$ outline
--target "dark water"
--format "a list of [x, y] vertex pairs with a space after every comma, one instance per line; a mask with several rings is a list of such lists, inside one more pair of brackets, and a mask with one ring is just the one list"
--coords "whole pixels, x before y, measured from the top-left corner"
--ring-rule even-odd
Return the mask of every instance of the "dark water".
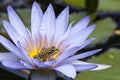
[[0, 80], [25, 80], [25, 79], [18, 76], [3, 69], [0, 69]]

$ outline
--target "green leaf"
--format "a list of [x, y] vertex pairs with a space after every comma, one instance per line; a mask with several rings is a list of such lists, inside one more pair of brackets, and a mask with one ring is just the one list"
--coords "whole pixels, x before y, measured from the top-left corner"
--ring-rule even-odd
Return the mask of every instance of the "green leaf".
[[113, 48], [111, 49], [107, 52], [102, 55], [101, 55], [97, 57], [93, 57], [93, 58], [89, 60], [89, 62], [103, 64], [107, 64], [112, 65], [112, 67], [108, 69], [97, 71], [91, 71], [79, 73], [76, 80], [119, 80], [120, 78], [120, 70], [119, 72], [120, 66], [120, 59], [119, 61], [120, 54], [120, 50], [118, 49]]
[[99, 0], [99, 5], [98, 10], [101, 11], [120, 11], [120, 0]]
[[85, 8], [85, 0], [62, 0], [62, 1], [72, 5], [80, 7]]
[[[99, 0], [98, 12], [99, 11], [120, 11], [120, 3], [119, 5], [120, 1], [120, 0]], [[85, 8], [85, 0], [62, 0], [62, 1], [71, 5], [83, 8]]]
[[100, 20], [96, 22], [95, 21], [96, 27], [96, 28], [93, 32], [89, 37], [89, 38], [94, 37], [97, 39], [92, 43], [95, 44], [99, 43], [109, 38], [113, 33], [116, 27], [115, 21], [114, 23], [112, 20], [113, 19], [107, 18], [106, 19]]

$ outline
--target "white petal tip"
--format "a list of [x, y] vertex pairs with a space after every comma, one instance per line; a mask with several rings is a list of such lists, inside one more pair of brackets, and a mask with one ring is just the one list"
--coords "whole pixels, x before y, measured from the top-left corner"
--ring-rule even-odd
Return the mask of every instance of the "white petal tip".
[[104, 65], [98, 64], [97, 63], [98, 67], [94, 69], [91, 69], [91, 71], [100, 70], [106, 69], [112, 67], [111, 65]]

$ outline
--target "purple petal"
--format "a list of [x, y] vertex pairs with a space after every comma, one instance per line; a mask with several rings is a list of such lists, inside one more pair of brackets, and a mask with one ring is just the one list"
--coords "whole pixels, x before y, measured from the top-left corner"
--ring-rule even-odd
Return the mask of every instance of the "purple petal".
[[66, 75], [66, 76], [74, 79], [76, 76], [76, 72], [75, 67], [69, 64], [65, 65], [54, 68], [55, 70], [60, 72]]
[[69, 46], [66, 50], [68, 50], [74, 48], [79, 48], [79, 50], [85, 47], [94, 41], [96, 38], [92, 38], [90, 39], [89, 39], [77, 44], [73, 44]]
[[[76, 45], [81, 43], [88, 38], [88, 36], [92, 33], [95, 28], [95, 25], [91, 25], [93, 26], [88, 27], [85, 29], [81, 31], [76, 33], [77, 34], [71, 35], [70, 36], [66, 38], [65, 43], [71, 45]], [[81, 36], [81, 34], [82, 34], [82, 35]]]
[[22, 64], [26, 67], [30, 69], [37, 69], [34, 65], [27, 62], [21, 60], [20, 63], [21, 61], [21, 65]]
[[22, 53], [21, 54], [25, 57], [21, 60], [23, 60], [29, 63], [32, 63], [32, 59], [30, 58], [28, 54], [30, 53], [26, 52], [26, 51], [21, 44], [19, 40], [17, 43], [19, 49], [20, 49]]
[[19, 62], [9, 61], [2, 61], [2, 64], [7, 67], [13, 69], [21, 70], [26, 69], [30, 69], [24, 66], [24, 65]]
[[69, 12], [69, 7], [68, 7], [64, 9], [59, 15], [56, 20], [56, 28], [55, 37], [55, 41], [59, 40], [59, 38], [61, 38], [63, 36], [67, 29], [68, 24]]
[[78, 22], [74, 25], [71, 31], [71, 34], [74, 34], [86, 28], [88, 25], [90, 21], [90, 16], [88, 16], [84, 18]]
[[108, 65], [98, 64], [85, 62], [78, 60], [71, 62], [72, 65], [96, 65], [97, 67], [89, 69], [92, 71], [99, 70], [100, 70], [108, 68], [112, 67], [110, 66], [112, 65]]
[[8, 15], [9, 19], [11, 24], [20, 35], [25, 37], [27, 35], [26, 32], [27, 34], [26, 29], [23, 23], [22, 22], [19, 17], [10, 5], [7, 7]]
[[10, 24], [6, 21], [4, 19], [3, 24], [10, 37], [16, 45], [17, 43], [17, 41], [20, 40], [21, 36], [19, 34], [11, 25], [12, 24]]
[[46, 68], [50, 66], [45, 64], [46, 63], [41, 62], [37, 59], [32, 59], [32, 63], [34, 63], [37, 67], [42, 68]]
[[90, 56], [102, 50], [100, 49], [96, 49], [98, 50], [93, 50], [88, 52], [82, 53], [71, 57], [67, 59], [63, 62], [64, 64], [69, 63], [76, 60], [85, 58]]
[[67, 30], [62, 38], [64, 39], [65, 38], [69, 36], [72, 28], [73, 23], [74, 22], [70, 23]]
[[52, 61], [42, 62], [37, 59], [32, 59], [32, 62], [35, 64], [37, 64], [35, 65], [41, 68], [45, 68], [52, 67], [55, 61]]
[[19, 61], [20, 60], [19, 57], [18, 57], [12, 53], [8, 52], [3, 52], [1, 53], [0, 54], [0, 61]]
[[31, 17], [31, 28], [32, 34], [33, 36], [37, 35], [40, 27], [41, 21], [43, 16], [43, 12], [42, 12], [41, 8], [37, 2], [35, 1], [33, 4], [32, 8]]
[[61, 56], [57, 58], [55, 64], [53, 65], [60, 65], [60, 64], [63, 60], [67, 58], [71, 55], [78, 51], [80, 49], [78, 48], [73, 48], [71, 49], [67, 51], [66, 51], [60, 55]]
[[69, 49], [63, 52], [60, 56], [60, 57], [57, 58], [55, 65], [59, 64], [61, 62], [65, 59], [69, 57], [70, 56], [71, 56], [77, 52], [79, 50], [83, 48], [89, 44], [94, 40], [94, 38], [90, 38], [92, 39], [87, 40], [80, 44], [78, 44], [79, 46], [72, 47]]
[[7, 39], [2, 36], [0, 36], [0, 43], [6, 48], [10, 51], [17, 56], [22, 59], [25, 58], [21, 53], [21, 51], [12, 43]]
[[[45, 13], [44, 14], [41, 24], [40, 31], [42, 33], [46, 34], [46, 35], [48, 39], [48, 41], [50, 41], [54, 34], [55, 30], [55, 16], [53, 8], [51, 4], [50, 4], [47, 9]], [[44, 32], [45, 32], [46, 33], [44, 33]]]
[[71, 64], [76, 65], [81, 65], [84, 64], [82, 65], [88, 64], [92, 64], [94, 63], [83, 62], [85, 61], [75, 60], [77, 61], [72, 61]]
[[81, 72], [81, 71], [85, 71], [93, 69], [97, 67], [97, 65], [93, 64], [86, 65], [88, 64], [84, 65], [85, 64], [81, 65], [72, 65], [75, 67], [76, 71]]
[[43, 63], [49, 66], [54, 66], [52, 65], [56, 62], [54, 61], [47, 61]]
[[57, 48], [59, 44], [60, 43], [66, 39], [70, 34], [73, 22], [71, 23], [70, 23], [67, 30], [64, 34], [60, 39], [57, 39], [57, 43], [56, 41], [55, 45]]
[[96, 64], [85, 62], [78, 60], [71, 62], [72, 66], [73, 64], [74, 66], [78, 72], [83, 71], [90, 70], [95, 68], [99, 65]]

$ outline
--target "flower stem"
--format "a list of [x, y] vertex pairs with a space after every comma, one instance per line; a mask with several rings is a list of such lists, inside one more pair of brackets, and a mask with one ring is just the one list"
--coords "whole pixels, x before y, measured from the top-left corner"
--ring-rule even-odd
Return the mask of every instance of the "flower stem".
[[38, 70], [31, 70], [31, 73], [28, 79], [29, 80], [56, 80], [56, 76], [57, 78], [56, 73], [56, 72], [52, 70], [49, 70], [42, 69]]

